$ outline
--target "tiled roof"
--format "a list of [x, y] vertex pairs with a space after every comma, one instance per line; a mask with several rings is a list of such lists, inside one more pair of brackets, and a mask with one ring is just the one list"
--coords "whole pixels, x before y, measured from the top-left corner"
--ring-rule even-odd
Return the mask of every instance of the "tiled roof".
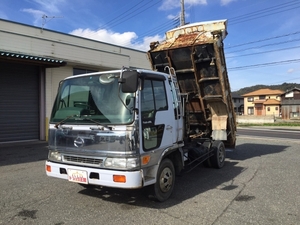
[[0, 59], [3, 58], [7, 60], [11, 59], [12, 60], [17, 61], [30, 62], [42, 64], [54, 66], [63, 66], [67, 63], [66, 62], [62, 60], [45, 57], [30, 55], [20, 53], [16, 53], [10, 52], [0, 51]]
[[258, 100], [254, 100], [255, 105], [256, 104], [263, 103], [267, 100], [264, 99], [262, 100], [256, 99]]
[[294, 91], [300, 91], [300, 88], [294, 87], [294, 88], [286, 90], [287, 91], [282, 94], [286, 94]]
[[232, 98], [244, 98], [242, 96], [235, 93], [231, 93]]
[[259, 90], [244, 94], [244, 95], [241, 96], [245, 97], [252, 96], [267, 95], [280, 95], [284, 93], [284, 91], [279, 90], [263, 89], [259, 89]]
[[273, 99], [268, 99], [262, 104], [267, 105], [280, 105], [281, 102], [279, 100]]

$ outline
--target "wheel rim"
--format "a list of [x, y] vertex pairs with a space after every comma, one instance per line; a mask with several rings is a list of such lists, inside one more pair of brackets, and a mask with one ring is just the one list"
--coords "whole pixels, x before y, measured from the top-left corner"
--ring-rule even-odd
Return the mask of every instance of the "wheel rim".
[[164, 168], [161, 174], [160, 179], [160, 188], [162, 192], [167, 192], [171, 189], [173, 180], [173, 175], [171, 170], [169, 170], [171, 169], [167, 167], [165, 168]]
[[222, 146], [219, 150], [218, 156], [220, 164], [221, 163], [225, 160], [225, 151], [223, 147]]

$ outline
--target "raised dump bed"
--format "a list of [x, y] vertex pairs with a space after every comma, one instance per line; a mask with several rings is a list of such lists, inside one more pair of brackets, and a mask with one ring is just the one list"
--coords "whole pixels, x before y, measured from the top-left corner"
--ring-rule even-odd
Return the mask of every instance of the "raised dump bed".
[[228, 147], [234, 147], [236, 140], [236, 121], [227, 72], [223, 46], [223, 41], [227, 34], [227, 20], [214, 21], [190, 24], [171, 30], [166, 33], [166, 40], [160, 43], [158, 42], [151, 43], [148, 56], [152, 65], [152, 69], [163, 72], [167, 69], [174, 68], [181, 94], [184, 110], [185, 122], [186, 120], [185, 134], [186, 138], [210, 138], [213, 140], [222, 140]]

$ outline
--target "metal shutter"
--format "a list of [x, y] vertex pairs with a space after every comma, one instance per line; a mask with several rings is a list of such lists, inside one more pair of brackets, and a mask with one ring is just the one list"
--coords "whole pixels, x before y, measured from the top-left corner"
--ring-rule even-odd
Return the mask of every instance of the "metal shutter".
[[39, 139], [39, 68], [35, 66], [19, 64], [0, 62], [0, 142], [4, 142]]

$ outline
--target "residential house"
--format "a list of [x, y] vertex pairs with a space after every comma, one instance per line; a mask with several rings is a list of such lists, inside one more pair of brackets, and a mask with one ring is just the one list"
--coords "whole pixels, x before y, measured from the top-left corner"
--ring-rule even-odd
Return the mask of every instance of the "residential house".
[[244, 112], [244, 98], [241, 96], [235, 93], [232, 93], [232, 98], [234, 106], [234, 109], [236, 113], [236, 114], [240, 115], [238, 114], [243, 114]]
[[294, 88], [292, 89], [287, 91], [281, 95], [281, 105], [282, 119], [300, 119], [300, 88]]
[[263, 89], [259, 89], [259, 90], [248, 93], [242, 95], [244, 98], [244, 115], [268, 116], [272, 115], [277, 117], [280, 116], [281, 98], [281, 96], [284, 92], [280, 90]]

